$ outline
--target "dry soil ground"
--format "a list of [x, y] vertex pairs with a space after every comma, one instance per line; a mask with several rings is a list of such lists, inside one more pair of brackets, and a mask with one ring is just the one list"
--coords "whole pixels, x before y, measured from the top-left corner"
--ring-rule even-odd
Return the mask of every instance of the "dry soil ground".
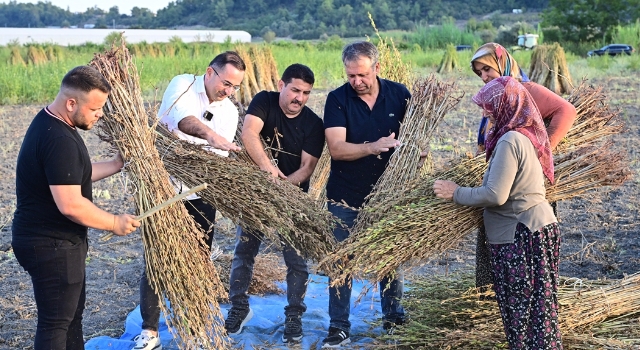
[[[621, 188], [587, 194], [581, 198], [559, 203], [559, 213], [563, 235], [561, 273], [566, 276], [585, 278], [617, 278], [640, 270], [640, 247], [638, 219], [640, 203], [639, 177], [635, 176]], [[11, 219], [15, 204], [15, 162], [25, 132], [32, 118], [44, 105], [30, 106], [0, 106], [0, 349], [31, 349], [36, 321], [36, 310], [29, 277], [16, 262], [11, 249]], [[142, 268], [142, 244], [138, 234], [103, 242], [97, 238], [104, 233], [91, 230], [87, 269], [87, 301], [84, 316], [84, 330], [86, 339], [104, 334], [117, 337], [122, 333], [125, 317], [138, 303], [138, 286]], [[604, 86], [611, 105], [621, 110], [620, 116], [626, 123], [626, 129], [615, 141], [615, 147], [628, 150], [630, 166], [635, 170], [639, 169], [640, 124], [639, 89], [640, 74], [636, 72], [624, 77], [595, 79], [591, 84]], [[441, 154], [470, 151], [474, 148], [473, 142], [479, 111], [470, 101], [470, 96], [481, 86], [479, 81], [460, 82], [466, 95], [456, 110], [441, 127], [444, 142], [454, 147], [444, 147]], [[471, 234], [458, 248], [426, 263], [418, 272], [422, 275], [446, 273], [454, 269], [472, 269], [474, 262], [473, 238]], [[112, 212], [132, 211], [131, 200], [119, 175], [94, 183], [94, 195], [96, 204]], [[225, 252], [233, 250], [233, 224], [222, 218], [217, 221], [216, 239]], [[94, 161], [106, 157], [108, 147], [99, 141], [92, 131], [83, 134]], [[319, 92], [314, 95], [310, 106], [321, 114], [326, 93]]]

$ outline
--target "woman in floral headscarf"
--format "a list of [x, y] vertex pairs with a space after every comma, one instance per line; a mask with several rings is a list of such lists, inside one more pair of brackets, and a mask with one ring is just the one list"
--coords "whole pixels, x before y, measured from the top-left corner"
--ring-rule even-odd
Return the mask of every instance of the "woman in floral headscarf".
[[545, 197], [545, 178], [554, 183], [554, 170], [550, 142], [540, 113], [530, 94], [514, 77], [499, 77], [487, 83], [473, 98], [473, 102], [482, 107], [493, 124], [485, 139], [486, 155], [490, 165], [484, 176], [482, 186], [474, 188], [462, 187], [451, 181], [437, 180], [434, 184], [434, 191], [437, 196], [462, 205], [484, 207], [484, 215], [487, 237], [490, 249], [494, 287], [510, 349], [549, 350], [563, 349], [558, 321], [557, 284], [560, 235], [557, 220], [550, 205]]
[[[576, 111], [573, 105], [544, 86], [531, 82], [515, 60], [504, 47], [496, 43], [488, 43], [481, 46], [474, 54], [471, 60], [471, 68], [486, 84], [501, 76], [509, 76], [521, 82], [530, 94], [538, 108], [543, 119], [547, 125], [547, 131], [549, 138], [551, 149], [555, 149], [571, 127], [576, 117]], [[481, 287], [492, 284], [489, 250], [486, 241], [486, 234], [483, 226], [478, 231], [476, 254], [476, 287]], [[478, 136], [478, 153], [485, 152], [485, 134], [490, 129], [488, 118], [483, 117], [481, 121]]]

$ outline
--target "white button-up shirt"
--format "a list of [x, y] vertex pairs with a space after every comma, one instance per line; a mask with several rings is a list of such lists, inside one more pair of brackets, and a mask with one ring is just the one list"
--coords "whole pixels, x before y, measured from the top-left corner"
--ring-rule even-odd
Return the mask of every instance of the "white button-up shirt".
[[[193, 116], [229, 142], [233, 142], [238, 125], [239, 114], [235, 106], [228, 98], [210, 103], [206, 94], [203, 75], [195, 76], [191, 74], [183, 74], [173, 78], [165, 91], [158, 113], [159, 122], [166, 125], [170, 131], [183, 140], [204, 145], [208, 144], [207, 140], [186, 134], [179, 130], [178, 125], [181, 120], [189, 116]], [[210, 147], [209, 150], [223, 156], [228, 156], [228, 152]], [[178, 193], [186, 191], [187, 187], [174, 181]], [[212, 115], [211, 120], [204, 119], [204, 115], [208, 110]], [[194, 194], [186, 198], [190, 200], [200, 198]]]

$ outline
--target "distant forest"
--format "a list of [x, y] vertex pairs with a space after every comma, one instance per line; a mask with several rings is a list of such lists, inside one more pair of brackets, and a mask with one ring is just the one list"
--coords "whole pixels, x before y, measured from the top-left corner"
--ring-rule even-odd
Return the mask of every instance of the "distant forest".
[[198, 26], [231, 30], [244, 30], [258, 36], [270, 31], [281, 37], [290, 36], [295, 39], [316, 39], [323, 34], [332, 35], [336, 34], [343, 37], [358, 36], [371, 33], [371, 27], [367, 17], [367, 11], [372, 14], [380, 30], [404, 29], [411, 30], [421, 25], [439, 24], [442, 18], [467, 19], [496, 11], [509, 12], [513, 9], [542, 10], [548, 5], [548, 0], [508, 0], [504, 1], [484, 0], [345, 0], [178, 0], [154, 14], [149, 9], [134, 7], [130, 15], [120, 13], [118, 7], [113, 7], [106, 11], [95, 7], [80, 13], [74, 13], [45, 1], [36, 4], [15, 2], [0, 3], [0, 26], [11, 27], [42, 27], [53, 26], [68, 27], [73, 26], [82, 27], [86, 24], [93, 24], [97, 28], [111, 28], [115, 22], [116, 28], [169, 28]]

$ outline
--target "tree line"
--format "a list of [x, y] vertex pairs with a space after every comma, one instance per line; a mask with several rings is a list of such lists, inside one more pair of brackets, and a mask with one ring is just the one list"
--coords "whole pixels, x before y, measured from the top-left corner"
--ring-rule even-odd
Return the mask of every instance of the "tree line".
[[511, 12], [513, 8], [541, 9], [547, 6], [547, 0], [509, 0], [502, 2], [487, 0], [282, 0], [179, 0], [170, 3], [155, 14], [145, 8], [134, 8], [130, 15], [120, 13], [118, 6], [105, 10], [95, 7], [80, 13], [74, 13], [46, 2], [30, 3], [19, 3], [14, 0], [7, 3], [0, 3], [0, 26], [12, 27], [82, 26], [93, 23], [96, 28], [109, 28], [113, 25], [134, 28], [171, 28], [187, 26], [198, 26], [234, 30], [245, 30], [256, 36], [272, 31], [279, 37], [290, 36], [297, 39], [316, 39], [321, 35], [360, 36], [371, 33], [371, 27], [366, 13], [371, 12], [380, 30], [398, 29], [411, 30], [419, 25], [438, 24], [442, 18], [467, 19], [471, 17], [496, 11]]
[[322, 35], [347, 37], [372, 35], [372, 28], [367, 17], [367, 12], [372, 14], [380, 30], [414, 30], [453, 19], [464, 20], [495, 12], [511, 13], [513, 9], [542, 11], [542, 26], [547, 29], [549, 40], [579, 42], [603, 40], [610, 38], [615, 27], [633, 22], [640, 17], [640, 0], [508, 0], [504, 1], [484, 0], [250, 0], [176, 0], [154, 13], [146, 8], [134, 7], [130, 15], [121, 13], [116, 5], [105, 11], [95, 6], [77, 14], [53, 5], [49, 2], [22, 3], [12, 0], [8, 3], [0, 3], [0, 26], [11, 27], [83, 26], [87, 24], [94, 24], [96, 28], [110, 28], [115, 24], [117, 28], [169, 28], [197, 26], [233, 30], [245, 30], [256, 36], [268, 35], [298, 39], [317, 39]]

